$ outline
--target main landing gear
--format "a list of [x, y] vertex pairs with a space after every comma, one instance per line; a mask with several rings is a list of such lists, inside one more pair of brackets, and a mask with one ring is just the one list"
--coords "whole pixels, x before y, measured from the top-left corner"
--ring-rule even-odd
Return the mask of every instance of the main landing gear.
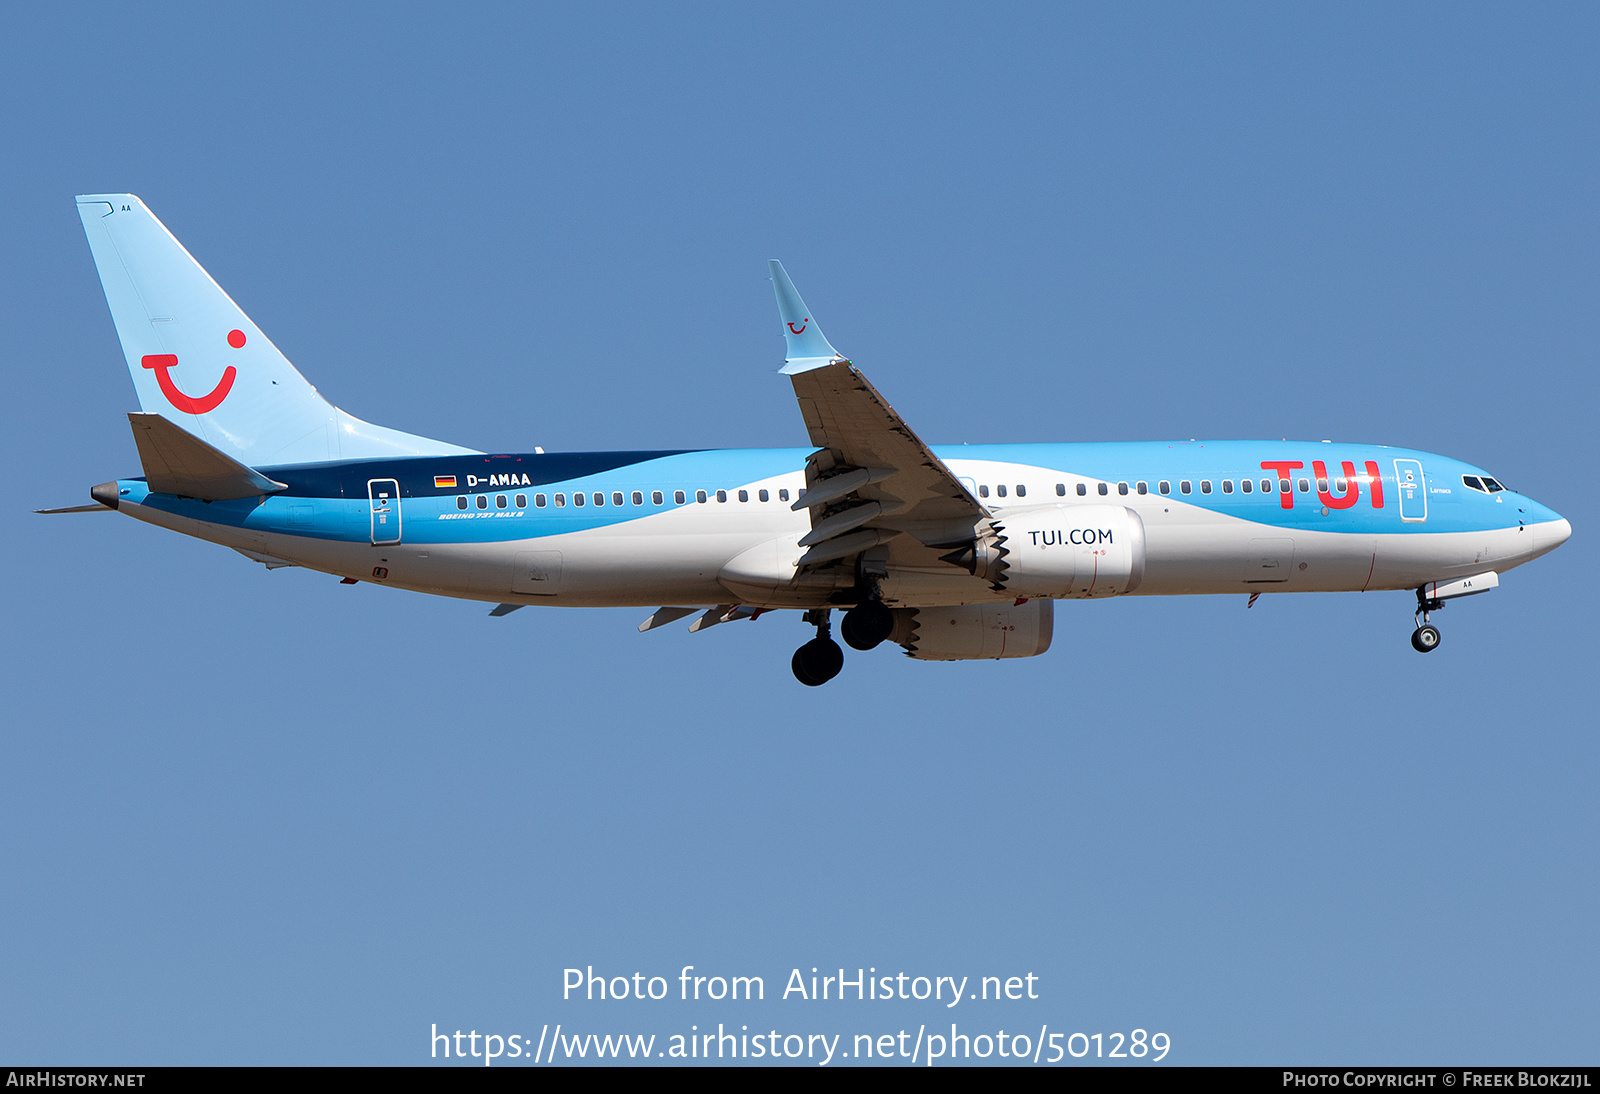
[[1417, 589], [1417, 608], [1413, 619], [1421, 622], [1411, 637], [1411, 643], [1414, 649], [1422, 653], [1429, 653], [1438, 647], [1441, 641], [1441, 633], [1429, 620], [1431, 611], [1443, 609], [1444, 601], [1425, 597], [1424, 586]]
[[[798, 649], [793, 656], [791, 666], [796, 678], [806, 686], [818, 686], [834, 678], [842, 670], [844, 659], [843, 651], [829, 635], [830, 609], [815, 609], [805, 613], [804, 620], [817, 626], [817, 636]], [[841, 622], [840, 631], [845, 643], [857, 650], [871, 650], [889, 638], [894, 631], [895, 621], [893, 612], [874, 594], [845, 613]]]
[[849, 646], [860, 651], [871, 650], [889, 638], [894, 629], [895, 621], [892, 611], [875, 597], [864, 601], [844, 615], [841, 625], [841, 635]]
[[843, 652], [830, 636], [830, 608], [809, 610], [805, 615], [805, 621], [814, 624], [817, 629], [817, 636], [797, 649], [792, 658], [791, 665], [795, 677], [804, 685], [814, 687], [825, 683], [837, 676], [842, 669], [844, 661]]

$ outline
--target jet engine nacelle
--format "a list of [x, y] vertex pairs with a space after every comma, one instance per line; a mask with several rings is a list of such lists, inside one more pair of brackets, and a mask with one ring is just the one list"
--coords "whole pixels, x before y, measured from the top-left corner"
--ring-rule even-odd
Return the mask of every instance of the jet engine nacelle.
[[1145, 535], [1141, 517], [1130, 508], [1107, 505], [1053, 505], [1018, 511], [1008, 510], [993, 520], [994, 532], [987, 540], [987, 571], [1005, 592], [1017, 595], [1062, 598], [1095, 598], [1130, 593], [1141, 585], [1145, 564]]
[[912, 659], [939, 661], [1030, 657], [1047, 652], [1053, 636], [1053, 601], [1032, 600], [1020, 605], [988, 604], [947, 607], [894, 609], [895, 627], [889, 639], [903, 646]]

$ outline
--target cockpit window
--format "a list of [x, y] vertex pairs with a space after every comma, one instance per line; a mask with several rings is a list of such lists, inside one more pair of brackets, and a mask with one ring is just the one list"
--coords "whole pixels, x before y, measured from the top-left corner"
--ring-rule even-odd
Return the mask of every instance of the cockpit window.
[[1485, 476], [1483, 479], [1485, 485], [1491, 493], [1498, 492], [1506, 489], [1498, 481], [1493, 478]]
[[1464, 485], [1475, 490], [1487, 492], [1482, 482], [1479, 477], [1471, 475], [1463, 475], [1463, 481]]
[[1488, 476], [1462, 475], [1463, 484], [1472, 489], [1487, 493], [1496, 493], [1505, 489], [1497, 480]]

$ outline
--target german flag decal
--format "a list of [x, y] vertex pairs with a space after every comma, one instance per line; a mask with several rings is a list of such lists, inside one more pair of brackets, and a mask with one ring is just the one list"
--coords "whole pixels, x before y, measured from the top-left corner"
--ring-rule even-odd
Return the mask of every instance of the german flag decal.
[[434, 477], [434, 484], [436, 489], [457, 489], [457, 478], [453, 475], [438, 475]]

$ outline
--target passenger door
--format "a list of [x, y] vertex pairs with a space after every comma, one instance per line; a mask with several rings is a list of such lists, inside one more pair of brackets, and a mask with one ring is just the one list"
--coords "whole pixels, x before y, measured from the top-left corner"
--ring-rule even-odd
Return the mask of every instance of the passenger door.
[[1397, 493], [1400, 499], [1401, 521], [1406, 522], [1425, 522], [1427, 515], [1426, 483], [1420, 461], [1413, 459], [1395, 459]]
[[371, 513], [371, 542], [375, 545], [396, 544], [401, 541], [401, 518], [398, 483], [395, 479], [370, 479], [368, 485]]

